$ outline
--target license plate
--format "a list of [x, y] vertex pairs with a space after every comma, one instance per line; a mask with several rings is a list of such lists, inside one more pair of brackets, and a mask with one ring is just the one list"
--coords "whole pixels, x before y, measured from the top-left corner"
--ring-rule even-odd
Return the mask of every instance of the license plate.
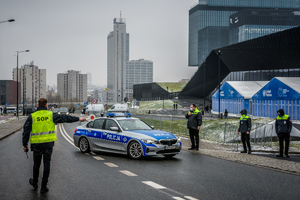
[[175, 149], [177, 147], [175, 146], [166, 146], [165, 150], [166, 149]]

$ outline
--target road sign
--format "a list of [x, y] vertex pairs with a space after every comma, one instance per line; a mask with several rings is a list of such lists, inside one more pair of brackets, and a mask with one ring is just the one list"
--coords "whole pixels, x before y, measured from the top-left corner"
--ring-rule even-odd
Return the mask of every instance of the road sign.
[[95, 98], [94, 97], [91, 101], [92, 104], [96, 104], [97, 103], [97, 99]]
[[7, 103], [4, 104], [7, 106]]
[[88, 104], [88, 102], [84, 102], [84, 106], [87, 106]]
[[110, 89], [106, 88], [106, 92], [107, 91]]
[[80, 106], [79, 102], [76, 106], [77, 106], [78, 109]]

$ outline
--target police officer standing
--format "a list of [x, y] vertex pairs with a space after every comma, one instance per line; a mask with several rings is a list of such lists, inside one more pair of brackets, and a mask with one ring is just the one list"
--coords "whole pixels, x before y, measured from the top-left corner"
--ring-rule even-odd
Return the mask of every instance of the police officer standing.
[[47, 100], [44, 98], [40, 98], [38, 101], [38, 106], [37, 111], [31, 114], [27, 119], [24, 125], [23, 130], [23, 136], [22, 140], [24, 153], [28, 151], [28, 142], [30, 137], [31, 149], [33, 152], [33, 158], [34, 162], [33, 169], [33, 178], [29, 178], [29, 183], [33, 186], [34, 190], [38, 188], [38, 184], [39, 170], [41, 164], [42, 156], [43, 158], [44, 168], [42, 181], [41, 186], [41, 193], [48, 192], [47, 184], [50, 171], [50, 164], [54, 143], [57, 140], [55, 130], [55, 124], [58, 123], [70, 122], [83, 121], [87, 120], [84, 118], [80, 118], [68, 115], [60, 115], [47, 110]]
[[279, 109], [277, 112], [278, 115], [276, 119], [275, 126], [275, 130], [278, 136], [279, 140], [280, 149], [279, 151], [279, 155], [275, 155], [278, 157], [283, 157], [283, 149], [284, 147], [283, 142], [285, 139], [285, 156], [288, 157], [289, 157], [288, 153], [290, 140], [290, 135], [292, 128], [292, 123], [290, 119], [289, 115], [284, 114], [284, 110], [283, 109]]
[[187, 123], [187, 127], [189, 130], [190, 139], [192, 144], [190, 148], [187, 150], [199, 150], [199, 133], [200, 127], [202, 124], [202, 117], [201, 112], [197, 109], [195, 104], [192, 104], [190, 107], [190, 111], [186, 114], [186, 118], [188, 119]]
[[244, 109], [240, 112], [242, 116], [241, 115], [238, 131], [238, 135], [241, 131], [241, 139], [243, 144], [243, 148], [244, 150], [240, 152], [243, 153], [247, 153], [247, 149], [246, 145], [247, 143], [248, 149], [248, 154], [251, 154], [250, 137], [250, 133], [252, 125], [251, 124], [251, 118], [247, 115], [247, 111], [248, 110]]

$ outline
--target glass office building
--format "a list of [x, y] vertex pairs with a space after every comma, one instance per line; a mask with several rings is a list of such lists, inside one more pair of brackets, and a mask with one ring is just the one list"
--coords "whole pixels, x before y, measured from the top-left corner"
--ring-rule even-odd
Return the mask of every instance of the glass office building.
[[234, 14], [230, 16], [229, 40], [229, 44], [232, 44], [252, 39], [284, 30], [299, 26], [300, 24], [300, 11], [293, 9], [245, 9]]
[[[232, 18], [237, 12], [247, 9], [294, 9], [294, 15], [298, 14], [300, 7], [300, 0], [199, 0], [199, 3], [189, 10], [189, 45], [188, 62], [189, 66], [200, 66], [212, 50], [218, 48], [229, 45], [231, 42], [240, 41], [236, 38], [229, 37], [230, 20], [235, 20], [237, 18]], [[246, 40], [261, 36], [264, 34], [268, 34], [292, 27], [294, 26], [290, 24], [285, 24], [284, 20], [279, 20], [276, 28], [274, 30], [272, 26], [264, 27], [264, 31], [254, 31], [258, 28], [250, 24], [248, 24], [240, 28], [242, 30], [238, 32], [240, 35], [240, 39]], [[266, 23], [263, 25], [274, 25]], [[225, 32], [228, 32], [227, 37], [226, 36]], [[243, 15], [242, 11], [239, 15]], [[231, 33], [235, 32], [231, 29]], [[259, 20], [264, 20], [264, 17]]]

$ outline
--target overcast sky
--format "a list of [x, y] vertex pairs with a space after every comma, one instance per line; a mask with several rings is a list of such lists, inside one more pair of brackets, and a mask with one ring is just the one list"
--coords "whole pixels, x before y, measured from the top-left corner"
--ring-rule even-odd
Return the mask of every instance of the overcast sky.
[[73, 69], [84, 73], [91, 72], [93, 84], [107, 85], [107, 36], [113, 29], [113, 18], [120, 16], [122, 10], [122, 18], [126, 18], [127, 31], [130, 35], [130, 60], [144, 59], [153, 61], [154, 69], [154, 82], [174, 82], [186, 78], [190, 78], [196, 71], [196, 67], [188, 67], [188, 15], [190, 7], [196, 4], [199, 0], [50, 0], [0, 0], [0, 20], [14, 19], [17, 21], [10, 23], [0, 23], [0, 80], [12, 80], [12, 69], [16, 67], [17, 60], [15, 51], [30, 49], [30, 53], [19, 54], [19, 67], [33, 60], [35, 65], [42, 69], [47, 69], [47, 85], [57, 84], [57, 74]]

